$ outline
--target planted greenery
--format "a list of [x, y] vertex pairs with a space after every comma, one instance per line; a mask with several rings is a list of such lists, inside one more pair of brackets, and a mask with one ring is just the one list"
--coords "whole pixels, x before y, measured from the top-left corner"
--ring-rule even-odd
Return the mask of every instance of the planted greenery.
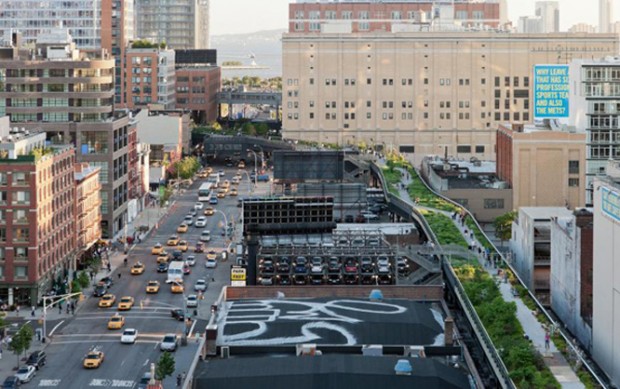
[[560, 388], [559, 384], [529, 340], [525, 339], [523, 330], [516, 316], [516, 303], [504, 301], [495, 282], [486, 271], [477, 265], [454, 266], [454, 270], [463, 285], [467, 295], [506, 366], [512, 379], [519, 388]]
[[468, 244], [452, 220], [447, 216], [441, 213], [432, 212], [432, 211], [421, 210], [421, 214], [423, 215], [436, 236], [440, 245], [459, 245], [467, 249]]
[[412, 181], [408, 187], [408, 192], [411, 198], [415, 200], [420, 205], [427, 207], [450, 212], [460, 212], [461, 208], [437, 196], [426, 187], [414, 169], [408, 169], [409, 173], [411, 177]]
[[387, 167], [383, 169], [383, 173], [386, 183], [388, 187], [388, 191], [398, 196], [398, 191], [397, 187], [401, 180], [402, 174], [399, 170], [391, 169]]
[[469, 230], [473, 231], [476, 239], [483, 247], [494, 253], [494, 248], [485, 235], [479, 228], [471, 216], [467, 215], [465, 219], [465, 223]]

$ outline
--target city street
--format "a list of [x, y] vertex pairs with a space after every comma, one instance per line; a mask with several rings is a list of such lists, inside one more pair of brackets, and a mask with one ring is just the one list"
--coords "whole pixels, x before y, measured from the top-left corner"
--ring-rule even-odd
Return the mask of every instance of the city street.
[[[210, 313], [210, 307], [217, 298], [223, 285], [229, 284], [229, 270], [232, 259], [222, 263], [219, 259], [216, 269], [206, 269], [206, 252], [212, 248], [219, 252], [226, 249], [232, 240], [221, 236], [224, 224], [223, 212], [229, 221], [238, 222], [241, 209], [236, 206], [238, 197], [228, 197], [221, 199], [215, 209], [221, 211], [207, 217], [208, 223], [206, 228], [190, 226], [187, 232], [178, 235], [189, 243], [189, 249], [183, 256], [196, 255], [196, 264], [191, 269], [191, 274], [184, 276], [185, 294], [194, 294], [194, 282], [200, 278], [206, 279], [209, 285], [203, 300], [199, 300], [197, 309], [189, 307], [188, 311], [193, 319], [190, 326], [171, 317], [170, 309], [184, 308], [184, 294], [171, 294], [169, 283], [165, 283], [168, 274], [157, 272], [156, 256], [151, 254], [152, 247], [157, 243], [164, 245], [170, 236], [176, 234], [176, 229], [197, 201], [197, 189], [204, 180], [198, 179], [191, 188], [174, 197], [175, 201], [157, 229], [151, 232], [146, 240], [134, 246], [128, 256], [128, 266], [118, 263], [111, 273], [114, 283], [110, 289], [118, 301], [122, 296], [133, 296], [136, 302], [132, 309], [121, 313], [126, 321], [124, 328], [135, 328], [140, 332], [135, 345], [120, 344], [121, 330], [107, 330], [108, 319], [117, 313], [116, 304], [110, 308], [100, 308], [96, 305], [100, 299], [92, 296], [82, 303], [76, 315], [65, 320], [48, 322], [48, 330], [51, 340], [45, 349], [49, 361], [25, 387], [53, 387], [66, 388], [109, 387], [134, 388], [141, 377], [160, 356], [159, 344], [166, 333], [174, 333], [181, 337], [186, 329], [190, 330], [187, 346], [179, 345], [174, 355], [176, 362], [176, 372], [165, 380], [165, 387], [174, 387], [177, 374], [187, 372], [198, 351], [198, 337], [202, 335]], [[87, 370], [82, 367], [84, 357], [93, 347], [105, 353], [105, 360], [98, 369]], [[205, 253], [193, 253], [194, 247], [204, 229], [211, 230], [211, 242], [206, 242]], [[149, 280], [160, 281], [161, 288], [158, 294], [146, 294], [145, 287]], [[139, 260], [147, 267], [142, 275], [130, 275], [130, 267]], [[249, 195], [248, 177], [244, 174], [241, 184], [237, 186], [241, 197]], [[236, 172], [237, 168], [228, 168], [222, 180], [230, 180]], [[268, 191], [269, 183], [263, 183], [260, 189]], [[204, 211], [198, 210], [198, 216], [202, 216]], [[171, 247], [166, 249], [170, 253], [175, 249]]]

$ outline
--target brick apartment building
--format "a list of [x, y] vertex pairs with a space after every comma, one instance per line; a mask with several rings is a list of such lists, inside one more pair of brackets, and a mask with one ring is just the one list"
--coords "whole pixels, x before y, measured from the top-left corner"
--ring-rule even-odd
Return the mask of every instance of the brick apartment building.
[[100, 168], [91, 167], [85, 163], [76, 163], [74, 167], [75, 192], [76, 222], [76, 240], [77, 257], [80, 261], [101, 237], [101, 215], [100, 211], [101, 201], [100, 195], [101, 185], [99, 179]]
[[46, 134], [10, 131], [7, 117], [0, 124], [2, 139], [0, 146], [0, 274], [2, 281], [0, 289], [0, 299], [9, 304], [23, 304], [30, 306], [39, 301], [43, 293], [64, 281], [71, 269], [75, 268], [76, 248], [75, 186], [74, 179], [75, 149], [70, 145], [45, 147]]

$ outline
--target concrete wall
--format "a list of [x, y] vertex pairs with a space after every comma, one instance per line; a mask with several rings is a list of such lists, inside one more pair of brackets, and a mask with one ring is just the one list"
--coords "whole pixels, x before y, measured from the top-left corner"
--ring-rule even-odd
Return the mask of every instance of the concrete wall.
[[[443, 195], [455, 201], [467, 200], [467, 209], [474, 214], [475, 218], [480, 222], [485, 223], [493, 222], [495, 218], [513, 210], [512, 197], [513, 189], [498, 189], [474, 188], [472, 189], [453, 189], [442, 192]], [[499, 208], [485, 208], [485, 200], [503, 200], [504, 207]]]
[[353, 298], [367, 298], [372, 290], [379, 289], [383, 294], [384, 298], [404, 298], [410, 300], [438, 301], [443, 299], [443, 290], [441, 286], [333, 286], [317, 288], [313, 287], [279, 286], [277, 287], [248, 286], [244, 287], [228, 287], [226, 290], [226, 300], [245, 299], [275, 298], [280, 291], [288, 298], [311, 298], [330, 297]]

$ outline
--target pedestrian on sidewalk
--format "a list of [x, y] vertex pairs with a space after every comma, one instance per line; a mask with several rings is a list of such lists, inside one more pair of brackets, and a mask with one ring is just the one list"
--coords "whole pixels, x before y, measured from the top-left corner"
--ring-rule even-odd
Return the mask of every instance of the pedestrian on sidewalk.
[[2, 349], [0, 346], [0, 361], [2, 358]]
[[119, 281], [121, 278], [121, 274], [119, 271], [118, 276]]
[[109, 272], [111, 272], [111, 265], [110, 261], [108, 261], [107, 266], [108, 273]]
[[545, 333], [545, 348], [548, 352], [550, 348], [550, 334], [548, 330]]
[[182, 376], [179, 372], [176, 379], [177, 387], [181, 387], [182, 381]]
[[59, 314], [62, 314], [62, 305], [60, 302], [58, 306], [59, 308]]
[[35, 306], [32, 306], [31, 309], [31, 316], [33, 316], [34, 318], [35, 314]]
[[71, 314], [74, 315], [75, 315], [75, 305], [72, 301], [71, 306]]

